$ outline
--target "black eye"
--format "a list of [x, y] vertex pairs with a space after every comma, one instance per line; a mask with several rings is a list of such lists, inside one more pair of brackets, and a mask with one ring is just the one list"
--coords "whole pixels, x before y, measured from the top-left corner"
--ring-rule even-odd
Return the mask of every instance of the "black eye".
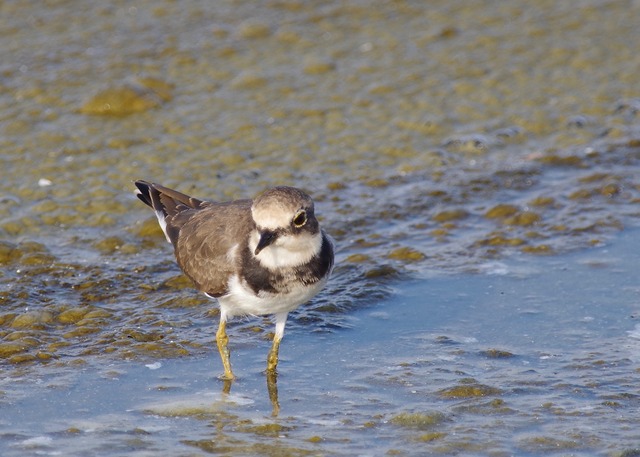
[[297, 213], [293, 220], [293, 223], [295, 227], [299, 228], [305, 225], [307, 221], [307, 216], [305, 211], [301, 209], [301, 211]]

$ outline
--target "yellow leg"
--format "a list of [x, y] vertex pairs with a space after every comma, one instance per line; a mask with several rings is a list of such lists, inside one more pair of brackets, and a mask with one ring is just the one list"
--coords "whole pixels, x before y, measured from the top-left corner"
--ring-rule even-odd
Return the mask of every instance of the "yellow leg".
[[231, 380], [236, 379], [231, 369], [230, 359], [230, 355], [228, 347], [228, 343], [229, 339], [226, 333], [226, 321], [222, 320], [221, 319], [218, 330], [216, 334], [216, 340], [219, 352], [221, 357], [224, 371], [223, 379], [227, 380]]
[[278, 359], [279, 348], [281, 337], [276, 334], [274, 337], [272, 347], [268, 355], [267, 362], [267, 371], [271, 373], [275, 372], [277, 367]]
[[275, 315], [275, 332], [272, 347], [268, 355], [267, 362], [267, 373], [275, 373], [277, 366], [278, 362], [279, 346], [284, 334], [284, 329], [286, 322], [288, 313], [280, 313]]
[[267, 384], [269, 396], [272, 406], [272, 416], [277, 417], [280, 411], [280, 407], [278, 398], [277, 381], [277, 368], [280, 343], [283, 337], [285, 324], [287, 319], [287, 313], [281, 313], [276, 315], [276, 326], [272, 346], [267, 359]]

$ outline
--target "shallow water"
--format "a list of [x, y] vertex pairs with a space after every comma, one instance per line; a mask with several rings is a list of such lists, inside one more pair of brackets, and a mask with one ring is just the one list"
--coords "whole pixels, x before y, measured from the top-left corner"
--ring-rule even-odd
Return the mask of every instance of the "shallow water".
[[58, 371], [42, 367], [22, 376], [16, 374], [3, 378], [0, 447], [3, 456], [75, 454], [105, 456], [129, 452], [139, 455], [385, 455], [463, 454], [490, 455], [635, 455], [638, 451], [640, 332], [639, 286], [634, 248], [640, 240], [640, 230], [625, 232], [610, 245], [563, 257], [486, 263], [486, 274], [456, 274], [394, 284], [392, 297], [350, 314], [350, 328], [332, 333], [313, 332], [313, 327], [290, 330], [283, 344], [278, 385], [280, 415], [274, 419], [263, 371], [268, 344], [232, 344], [242, 337], [237, 330], [231, 332], [232, 356], [240, 379], [224, 394], [224, 384], [214, 377], [222, 368], [212, 345], [206, 356], [116, 363]]
[[[11, 455], [69, 453], [115, 455], [129, 451], [156, 455], [166, 448], [178, 455], [224, 452], [243, 454], [368, 454], [373, 442], [389, 453], [566, 454], [621, 453], [637, 447], [635, 405], [637, 286], [634, 275], [640, 195], [640, 101], [637, 82], [638, 2], [406, 2], [301, 2], [294, 0], [256, 2], [174, 2], [1, 2], [0, 9], [0, 394], [3, 449]], [[337, 270], [325, 291], [294, 314], [288, 322], [279, 385], [281, 415], [273, 420], [262, 369], [272, 327], [269, 319], [236, 320], [232, 327], [233, 360], [242, 379], [224, 395], [212, 339], [218, 311], [181, 276], [152, 214], [133, 196], [133, 180], [153, 180], [205, 199], [246, 198], [276, 183], [302, 187], [314, 197], [323, 224], [337, 241]]]

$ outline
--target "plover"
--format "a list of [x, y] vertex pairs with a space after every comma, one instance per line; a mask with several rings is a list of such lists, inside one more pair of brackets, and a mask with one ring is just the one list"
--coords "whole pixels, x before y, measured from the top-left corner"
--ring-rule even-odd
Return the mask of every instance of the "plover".
[[224, 370], [224, 379], [234, 379], [229, 357], [226, 323], [230, 317], [242, 315], [275, 315], [275, 333], [267, 361], [267, 372], [275, 373], [278, 361], [279, 346], [283, 336], [288, 313], [315, 296], [327, 282], [334, 263], [334, 250], [332, 241], [320, 226], [314, 212], [314, 203], [308, 195], [297, 188], [282, 186], [268, 189], [253, 200], [248, 199], [225, 202], [213, 202], [197, 199], [154, 183], [140, 180], [135, 182], [138, 198], [154, 210], [168, 242], [172, 243], [178, 264], [186, 276], [190, 278], [198, 289], [219, 302], [220, 318], [216, 339]]

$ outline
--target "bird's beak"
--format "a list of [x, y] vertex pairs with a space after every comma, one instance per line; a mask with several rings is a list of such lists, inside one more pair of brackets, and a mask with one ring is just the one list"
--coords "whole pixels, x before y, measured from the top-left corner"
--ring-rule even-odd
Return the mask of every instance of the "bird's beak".
[[260, 233], [260, 239], [255, 249], [254, 253], [256, 256], [265, 248], [271, 244], [276, 240], [277, 236], [277, 232], [271, 231], [266, 230]]

